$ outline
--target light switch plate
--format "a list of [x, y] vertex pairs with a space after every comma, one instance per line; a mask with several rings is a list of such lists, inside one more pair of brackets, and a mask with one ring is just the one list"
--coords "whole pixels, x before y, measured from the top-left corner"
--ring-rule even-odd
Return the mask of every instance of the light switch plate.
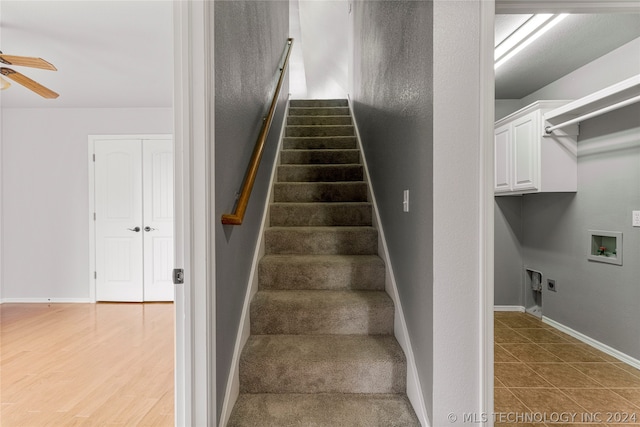
[[632, 226], [635, 227], [640, 227], [640, 211], [632, 211], [632, 218], [633, 218], [632, 222]]
[[404, 190], [403, 195], [403, 211], [405, 212], [409, 212], [409, 190]]

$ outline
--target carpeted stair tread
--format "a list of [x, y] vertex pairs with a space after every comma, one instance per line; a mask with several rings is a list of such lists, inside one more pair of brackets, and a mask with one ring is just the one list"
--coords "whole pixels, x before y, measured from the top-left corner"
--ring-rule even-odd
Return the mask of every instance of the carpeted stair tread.
[[272, 203], [269, 214], [271, 226], [370, 226], [372, 223], [372, 208], [371, 203], [367, 202], [318, 203], [287, 203]]
[[319, 107], [289, 107], [289, 116], [314, 115], [319, 115], [323, 116], [334, 115], [350, 115], [349, 107], [345, 106], [339, 107]]
[[357, 148], [357, 141], [355, 136], [329, 136], [325, 137], [283, 137], [283, 149], [338, 149], [345, 148], [343, 149]]
[[306, 125], [352, 125], [351, 116], [347, 115], [302, 115], [298, 116], [289, 114], [287, 121], [287, 126]]
[[355, 427], [419, 427], [420, 423], [414, 413], [406, 396], [401, 394], [348, 394], [342, 393], [320, 394], [268, 394], [241, 394], [232, 414], [227, 427], [332, 427], [342, 426]]
[[364, 176], [363, 167], [361, 164], [341, 164], [339, 165], [282, 165], [278, 166], [277, 176], [279, 182], [326, 182], [349, 181], [362, 181]]
[[360, 226], [356, 227], [344, 226], [326, 226], [322, 227], [271, 227], [265, 230], [265, 254], [317, 254], [356, 255], [377, 254], [378, 234], [376, 228]]
[[355, 149], [317, 149], [309, 150], [298, 149], [294, 150], [282, 150], [280, 159], [282, 164], [353, 164], [358, 163], [360, 159], [359, 154], [359, 150]]
[[240, 393], [403, 393], [406, 386], [406, 362], [404, 354], [393, 335], [251, 335], [246, 343], [240, 359]]
[[274, 202], [364, 202], [368, 200], [368, 190], [366, 182], [360, 181], [349, 181], [345, 182], [333, 182], [329, 183], [317, 182], [280, 182], [274, 183]]
[[355, 135], [354, 126], [352, 125], [303, 125], [291, 126], [287, 125], [285, 129], [285, 136], [290, 137], [312, 137], [335, 136], [351, 136]]
[[250, 314], [251, 318], [251, 333], [257, 335], [274, 334], [393, 334], [394, 305], [385, 291], [323, 290], [270, 290], [257, 292], [251, 304]]
[[290, 101], [290, 107], [344, 107], [348, 107], [348, 103], [347, 99], [295, 99]]
[[385, 266], [383, 261], [378, 255], [266, 255], [259, 261], [259, 290], [309, 289], [326, 290], [336, 289], [371, 290], [385, 290]]

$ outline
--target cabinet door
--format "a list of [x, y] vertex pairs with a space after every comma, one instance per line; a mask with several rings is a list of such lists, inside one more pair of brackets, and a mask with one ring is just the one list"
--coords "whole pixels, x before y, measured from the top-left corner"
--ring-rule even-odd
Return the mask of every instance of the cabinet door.
[[513, 176], [512, 187], [513, 191], [530, 190], [537, 190], [539, 187], [539, 145], [540, 137], [536, 134], [537, 126], [537, 113], [531, 113], [513, 122], [512, 129], [513, 168], [512, 175]]
[[496, 193], [511, 191], [511, 129], [510, 125], [506, 125], [499, 128], [495, 129], [494, 136], [494, 153], [495, 157], [494, 176], [494, 189]]

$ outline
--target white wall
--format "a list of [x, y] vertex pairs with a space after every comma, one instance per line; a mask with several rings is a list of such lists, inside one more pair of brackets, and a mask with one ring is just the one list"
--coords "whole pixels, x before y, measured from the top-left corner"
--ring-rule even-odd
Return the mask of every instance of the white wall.
[[290, 31], [295, 40], [291, 59], [290, 80], [290, 91], [293, 98], [345, 98], [347, 93], [348, 67], [348, 48], [349, 8], [347, 0], [312, 1], [308, 0], [291, 0]]
[[87, 301], [89, 297], [89, 239], [88, 134], [172, 134], [173, 114], [171, 108], [140, 109], [2, 109], [1, 207], [2, 211], [2, 297], [4, 301], [24, 300]]
[[481, 23], [493, 9], [493, 2], [443, 1], [433, 2], [433, 214], [433, 404], [432, 425], [437, 427], [467, 424], [463, 419], [463, 413], [490, 413], [491, 391], [492, 365], [492, 346], [485, 348], [492, 339], [492, 320], [487, 319], [488, 304], [486, 292], [492, 291], [491, 267], [492, 229], [488, 224], [493, 222], [492, 210], [487, 208], [488, 188], [487, 151], [483, 142], [488, 140], [489, 123], [493, 118], [492, 109], [486, 107], [486, 101], [494, 89], [486, 83], [491, 65], [480, 47], [488, 48], [487, 35], [482, 32]]

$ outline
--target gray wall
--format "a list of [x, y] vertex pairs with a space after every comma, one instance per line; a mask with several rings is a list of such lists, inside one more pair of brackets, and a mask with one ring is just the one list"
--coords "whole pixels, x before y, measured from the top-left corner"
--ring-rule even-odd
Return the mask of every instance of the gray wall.
[[[428, 413], [432, 412], [432, 384], [433, 354], [432, 331], [433, 276], [432, 247], [433, 234], [432, 191], [432, 2], [419, 2], [375, 1], [377, 2], [353, 2], [354, 23], [355, 83], [353, 98], [355, 112], [376, 197], [412, 345]], [[403, 193], [404, 189], [410, 189], [410, 213], [402, 213]]]
[[[636, 358], [640, 358], [640, 339], [637, 333], [640, 315], [637, 309], [640, 298], [640, 261], [640, 229], [631, 227], [631, 211], [640, 209], [640, 106], [636, 104], [581, 123], [578, 141], [578, 191], [574, 194], [545, 194], [496, 198], [495, 239], [495, 304], [523, 305], [522, 272], [516, 273], [510, 264], [519, 262], [514, 252], [520, 250], [523, 264], [542, 272], [546, 283], [547, 278], [557, 279], [557, 293], [543, 290], [543, 315]], [[640, 73], [640, 62], [637, 58], [640, 39], [636, 39], [524, 98], [517, 104], [503, 101], [502, 106], [509, 105], [515, 110], [538, 99], [576, 99]], [[623, 267], [587, 261], [589, 228], [623, 232], [624, 254]], [[518, 199], [521, 204], [518, 215]], [[512, 112], [505, 109], [504, 115]]]
[[494, 235], [496, 256], [494, 260], [494, 305], [524, 306], [524, 298], [522, 282], [523, 278], [522, 235], [522, 196], [502, 196], [495, 198]]
[[[543, 273], [543, 284], [548, 277], [556, 280], [557, 293], [543, 289], [543, 315], [640, 360], [640, 336], [638, 332], [640, 313], [637, 306], [640, 299], [640, 228], [631, 227], [631, 211], [640, 209], [640, 105], [634, 105], [581, 123], [578, 147], [578, 191], [574, 194], [552, 194], [528, 195], [523, 197], [523, 261]], [[587, 261], [589, 245], [588, 233], [590, 229], [623, 232], [623, 266]]]
[[215, 214], [212, 220], [215, 227], [216, 287], [216, 338], [217, 418], [219, 419], [227, 383], [254, 251], [264, 210], [270, 175], [274, 160], [288, 92], [288, 82], [283, 86], [278, 107], [243, 224], [235, 227], [221, 225], [220, 218], [223, 213], [231, 213], [234, 207], [236, 193], [240, 190], [248, 163], [274, 90], [288, 32], [288, 0], [263, 2], [249, 1], [215, 1]]

